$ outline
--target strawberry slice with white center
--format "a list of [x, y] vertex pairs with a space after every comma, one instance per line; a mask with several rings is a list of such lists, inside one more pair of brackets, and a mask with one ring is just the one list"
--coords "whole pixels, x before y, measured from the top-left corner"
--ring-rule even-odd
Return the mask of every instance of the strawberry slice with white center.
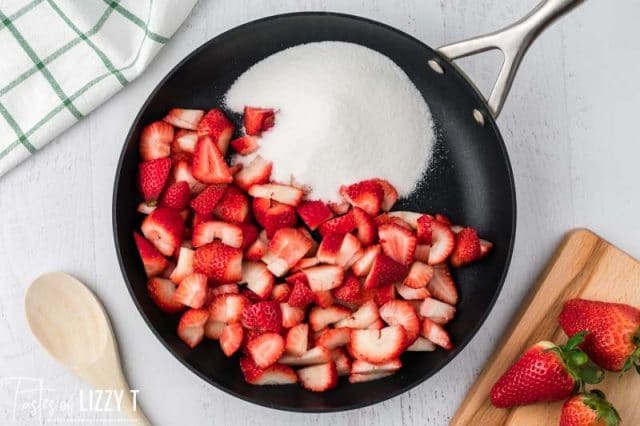
[[178, 129], [175, 134], [172, 146], [172, 151], [174, 155], [178, 153], [186, 153], [193, 154], [195, 150], [195, 146], [197, 142], [198, 138], [197, 133], [194, 131], [186, 130], [182, 129]]
[[407, 340], [406, 330], [401, 325], [393, 325], [380, 330], [364, 329], [356, 329], [352, 330], [348, 350], [354, 358], [377, 364], [385, 363], [397, 358], [403, 351], [406, 346]]
[[447, 350], [449, 350], [453, 348], [450, 338], [447, 332], [438, 324], [434, 322], [428, 318], [424, 318], [422, 325], [421, 334], [426, 338], [437, 345]]
[[407, 344], [408, 345], [412, 344], [420, 333], [421, 326], [420, 321], [416, 312], [412, 305], [409, 302], [400, 300], [392, 300], [383, 305], [380, 309], [380, 316], [388, 325], [400, 325], [406, 330]]
[[285, 350], [287, 354], [298, 356], [304, 355], [308, 351], [309, 335], [309, 326], [304, 322], [293, 327], [287, 332], [285, 340]]
[[221, 348], [226, 356], [229, 357], [233, 355], [241, 346], [243, 340], [244, 334], [243, 328], [240, 323], [234, 323], [226, 326], [223, 331], [220, 337], [220, 344]]
[[346, 214], [349, 210], [351, 206], [350, 205], [347, 201], [341, 200], [343, 201], [335, 202], [329, 202], [328, 205], [334, 214], [338, 215], [342, 215]]
[[349, 375], [349, 382], [352, 384], [367, 382], [381, 379], [395, 374], [395, 371], [391, 371], [389, 372], [383, 372], [366, 374], [356, 373]]
[[233, 149], [240, 155], [247, 155], [252, 153], [256, 151], [259, 147], [258, 142], [258, 138], [248, 135], [243, 136], [232, 140], [230, 143]]
[[403, 280], [407, 273], [407, 268], [403, 265], [395, 261], [381, 252], [375, 258], [365, 281], [364, 286], [367, 289], [375, 288]]
[[423, 317], [428, 318], [434, 322], [441, 325], [445, 324], [453, 319], [456, 311], [455, 307], [448, 304], [432, 298], [426, 298], [422, 303], [420, 307], [420, 315]]
[[454, 249], [455, 243], [454, 235], [449, 226], [439, 221], [435, 220], [431, 222], [432, 239], [432, 243], [429, 255], [428, 264], [433, 265], [442, 263], [447, 259]]
[[252, 107], [246, 106], [244, 109], [244, 123], [245, 131], [248, 135], [259, 136], [262, 132], [267, 130], [274, 126], [275, 122], [275, 112], [273, 109]]
[[310, 268], [319, 264], [319, 261], [317, 257], [310, 257], [308, 258], [304, 258], [299, 261], [292, 269], [295, 271], [299, 271], [303, 269]]
[[143, 161], [147, 161], [169, 157], [171, 150], [171, 144], [174, 138], [174, 127], [163, 121], [156, 121], [144, 127], [141, 133], [139, 147], [140, 151], [140, 155]]
[[475, 229], [468, 227], [460, 230], [455, 236], [455, 247], [449, 260], [453, 267], [460, 267], [481, 258], [481, 251], [480, 240]]
[[224, 283], [237, 282], [242, 278], [242, 250], [228, 246], [218, 241], [215, 241], [204, 246], [197, 248], [194, 258], [194, 270], [203, 273], [213, 280]]
[[442, 264], [434, 266], [434, 274], [427, 286], [428, 291], [436, 298], [451, 305], [456, 305], [458, 301], [458, 292], [454, 281], [446, 264]]
[[286, 302], [288, 299], [291, 292], [291, 286], [286, 283], [279, 283], [281, 284], [274, 285], [272, 290], [271, 297], [274, 301], [281, 302]]
[[414, 212], [406, 211], [394, 211], [388, 213], [388, 216], [394, 218], [398, 218], [410, 225], [412, 229], [417, 229], [418, 221], [423, 214]]
[[191, 208], [200, 215], [205, 216], [210, 216], [213, 212], [216, 206], [225, 194], [227, 187], [225, 184], [215, 184], [207, 187], [194, 198], [190, 203]]
[[309, 323], [313, 331], [318, 331], [345, 318], [351, 317], [352, 311], [344, 306], [334, 305], [326, 308], [316, 307], [312, 308], [309, 317]]
[[363, 255], [362, 246], [360, 242], [357, 237], [352, 234], [346, 234], [343, 240], [340, 248], [337, 254], [335, 262], [337, 265], [343, 267], [344, 269], [348, 269]]
[[215, 296], [209, 305], [210, 320], [228, 323], [232, 323], [240, 321], [242, 317], [244, 309], [250, 305], [249, 300], [244, 295], [227, 293]]
[[253, 212], [257, 222], [264, 227], [268, 238], [272, 238], [279, 229], [294, 227], [297, 223], [297, 218], [293, 207], [282, 203], [264, 198], [254, 198], [252, 201]]
[[325, 347], [330, 350], [346, 345], [349, 342], [351, 330], [345, 327], [341, 327], [339, 328], [332, 328], [334, 329], [327, 328], [320, 332], [320, 335], [316, 337], [315, 341], [316, 345]]
[[338, 253], [342, 245], [345, 235], [343, 234], [331, 233], [324, 236], [319, 246], [317, 251], [316, 256], [319, 262], [331, 264], [335, 264], [338, 256]]
[[272, 171], [273, 163], [264, 159], [257, 155], [249, 164], [244, 166], [234, 177], [234, 181], [238, 187], [246, 191], [253, 186], [259, 184], [264, 184], [268, 182]]
[[366, 276], [370, 271], [374, 261], [378, 254], [380, 253], [381, 249], [380, 245], [374, 245], [366, 248], [363, 253], [362, 257], [353, 264], [351, 268], [354, 274], [359, 277]]
[[361, 208], [371, 216], [376, 216], [380, 211], [384, 194], [383, 189], [379, 183], [374, 180], [366, 180], [347, 186], [340, 186], [340, 193], [346, 201], [353, 206]]
[[177, 182], [183, 181], [187, 183], [192, 193], [196, 194], [199, 193], [207, 187], [206, 185], [200, 182], [193, 176], [190, 162], [184, 160], [180, 160], [175, 162], [173, 169], [173, 179]]
[[402, 283], [405, 285], [412, 288], [418, 288], [425, 287], [430, 280], [434, 274], [433, 267], [421, 262], [417, 261], [412, 263], [407, 276]]
[[342, 284], [344, 276], [344, 271], [342, 267], [334, 265], [322, 265], [302, 270], [306, 277], [310, 288], [313, 292], [326, 291], [336, 288]]
[[282, 228], [275, 232], [274, 236], [269, 243], [269, 248], [266, 257], [268, 269], [278, 277], [285, 275], [288, 271], [306, 255], [313, 246], [313, 241], [298, 229], [292, 228]]
[[266, 235], [266, 231], [262, 230], [257, 239], [249, 246], [245, 250], [245, 259], [252, 261], [257, 261], [261, 259], [265, 255], [268, 250], [268, 241]]
[[229, 143], [234, 131], [234, 127], [230, 120], [226, 116], [222, 110], [216, 108], [207, 112], [197, 125], [197, 132], [199, 137], [210, 137], [222, 155], [226, 155]]
[[373, 364], [360, 359], [356, 359], [352, 364], [351, 373], [356, 374], [370, 374], [390, 372], [394, 372], [402, 367], [402, 363], [399, 359], [395, 359], [381, 364]]
[[238, 248], [242, 247], [243, 243], [243, 233], [241, 228], [237, 225], [220, 221], [208, 221], [196, 225], [193, 230], [192, 243], [194, 247], [200, 247], [210, 243], [215, 240], [219, 240], [226, 245], [231, 247]]
[[[148, 203], [143, 202], [139, 203], [136, 209], [137, 212], [147, 215], [154, 211], [156, 207], [158, 206], [149, 204], [149, 203]], [[151, 203], [154, 204], [156, 203]]]
[[279, 361], [280, 363], [295, 366], [300, 366], [315, 365], [330, 362], [332, 358], [331, 352], [327, 348], [320, 346], [316, 346], [300, 356], [290, 355], [284, 355]]
[[179, 337], [185, 344], [191, 348], [193, 348], [201, 342], [204, 336], [204, 328], [209, 316], [207, 309], [188, 309], [181, 317], [177, 329], [177, 333]]
[[258, 198], [264, 198], [274, 200], [294, 207], [300, 204], [304, 193], [299, 189], [291, 186], [271, 183], [272, 184], [260, 184], [251, 186], [248, 191], [249, 195]]
[[204, 333], [207, 338], [211, 339], [216, 340], [220, 339], [227, 325], [225, 322], [215, 321], [209, 319], [205, 324], [204, 329]]
[[183, 219], [178, 212], [170, 208], [164, 207], [158, 207], [142, 221], [141, 230], [146, 239], [154, 245], [159, 252], [166, 256], [171, 256], [177, 251], [180, 246], [184, 230], [184, 224]]
[[395, 286], [396, 290], [401, 297], [406, 300], [422, 300], [431, 295], [428, 289], [424, 287], [416, 288], [409, 287], [401, 283], [396, 283]]
[[381, 205], [381, 209], [384, 211], [389, 211], [393, 206], [396, 202], [398, 198], [398, 193], [396, 189], [387, 181], [383, 179], [374, 179], [380, 186], [383, 191], [383, 197]]
[[245, 261], [242, 265], [242, 277], [240, 281], [242, 283], [247, 283], [247, 287], [261, 298], [266, 298], [271, 295], [275, 282], [275, 278], [264, 263], [258, 262]]
[[213, 288], [208, 289], [211, 296], [215, 296], [225, 294], [238, 294], [239, 292], [239, 288], [237, 284], [233, 283], [228, 283], [230, 284], [223, 284]]
[[276, 333], [270, 332], [266, 332], [250, 340], [247, 346], [247, 351], [258, 367], [263, 368], [269, 367], [277, 361], [284, 352], [284, 341], [283, 337]]
[[368, 327], [380, 318], [378, 307], [375, 301], [371, 300], [363, 304], [352, 314], [350, 316], [339, 321], [334, 325], [337, 327], [347, 327], [353, 329], [364, 329]]
[[298, 370], [298, 377], [301, 384], [304, 388], [313, 392], [324, 392], [337, 386], [338, 380], [338, 373], [334, 362], [322, 364], [308, 367]]
[[180, 283], [174, 295], [174, 300], [182, 304], [196, 309], [201, 308], [204, 304], [207, 286], [207, 277], [203, 274], [197, 273], [193, 273], [184, 278]]
[[374, 321], [371, 325], [367, 327], [367, 329], [374, 330], [380, 330], [386, 327], [386, 325], [382, 319], [377, 319], [379, 320]]
[[176, 285], [170, 280], [156, 277], [149, 280], [147, 284], [147, 289], [150, 296], [154, 302], [163, 312], [174, 313], [182, 311], [185, 307], [185, 306], [175, 300], [174, 295], [176, 291]]
[[280, 303], [280, 307], [282, 312], [282, 324], [283, 328], [290, 328], [295, 326], [299, 324], [304, 320], [305, 316], [305, 312], [302, 308], [290, 306], [288, 303]]
[[431, 246], [426, 244], [418, 244], [414, 253], [414, 259], [417, 261], [428, 264], [429, 259], [429, 255], [431, 248]]
[[302, 202], [297, 206], [296, 211], [303, 221], [311, 230], [315, 230], [323, 223], [333, 218], [333, 213], [322, 201], [316, 200], [308, 200]]
[[350, 358], [347, 354], [345, 349], [342, 347], [334, 349], [331, 353], [334, 362], [339, 376], [346, 376], [350, 374], [352, 363]]
[[432, 342], [426, 338], [421, 336], [418, 336], [414, 343], [407, 347], [405, 351], [414, 352], [430, 352], [435, 351], [436, 345]]
[[147, 277], [152, 277], [161, 274], [168, 265], [168, 261], [155, 247], [155, 246], [138, 233], [134, 231], [134, 240], [144, 267]]
[[385, 254], [395, 261], [406, 266], [410, 265], [413, 260], [417, 240], [414, 234], [410, 231], [400, 226], [391, 223], [382, 225], [378, 228], [378, 235], [380, 240], [380, 244]]
[[250, 357], [244, 357], [240, 359], [240, 365], [246, 382], [253, 385], [278, 385], [293, 384], [298, 382], [296, 371], [287, 366], [279, 364], [275, 364], [265, 369], [259, 368]]
[[160, 158], [153, 160], [147, 161], [139, 164], [138, 169], [138, 186], [141, 193], [146, 202], [152, 202], [158, 199], [167, 181], [171, 167], [171, 159], [167, 158]]
[[485, 257], [493, 248], [494, 244], [492, 242], [482, 239], [480, 239], [480, 246], [481, 258]]
[[197, 129], [199, 123], [204, 115], [204, 110], [192, 109], [173, 108], [169, 110], [168, 114], [162, 120], [174, 126], [182, 129], [195, 130]]
[[376, 223], [374, 218], [358, 207], [354, 207], [352, 213], [356, 224], [357, 230], [355, 233], [359, 240], [366, 246], [372, 245], [378, 238], [378, 226]]
[[173, 270], [169, 277], [174, 283], [178, 284], [187, 276], [194, 272], [193, 266], [194, 252], [193, 250], [187, 247], [180, 247], [178, 254], [178, 259], [177, 264]]
[[214, 216], [226, 222], [231, 222], [242, 223], [246, 221], [249, 215], [249, 199], [241, 190], [234, 186], [230, 185], [227, 188], [224, 194], [220, 200], [216, 205], [213, 211]]
[[208, 184], [216, 184], [231, 183], [233, 178], [225, 161], [223, 155], [211, 137], [205, 136], [199, 138], [194, 151], [192, 163], [192, 175], [201, 182]]

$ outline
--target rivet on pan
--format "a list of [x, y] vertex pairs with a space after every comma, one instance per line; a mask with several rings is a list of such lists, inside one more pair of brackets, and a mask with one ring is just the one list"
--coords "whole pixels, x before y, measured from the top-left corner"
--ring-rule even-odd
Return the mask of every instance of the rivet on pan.
[[439, 74], [444, 74], [444, 71], [440, 64], [436, 61], [432, 59], [428, 61], [428, 64], [432, 70]]
[[477, 109], [474, 109], [473, 112], [473, 116], [475, 120], [480, 126], [484, 126], [485, 125], [485, 121], [483, 113]]

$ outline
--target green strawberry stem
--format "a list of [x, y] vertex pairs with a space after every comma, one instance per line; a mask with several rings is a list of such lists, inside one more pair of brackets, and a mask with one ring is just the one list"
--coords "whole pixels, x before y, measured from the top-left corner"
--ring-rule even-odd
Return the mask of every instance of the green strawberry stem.
[[557, 353], [563, 361], [568, 372], [573, 378], [575, 382], [575, 391], [584, 391], [585, 384], [596, 384], [601, 382], [604, 378], [604, 371], [592, 362], [587, 355], [578, 346], [584, 341], [584, 337], [589, 333], [587, 331], [583, 331], [576, 334], [569, 339], [565, 345], [553, 347], [549, 349]]
[[633, 367], [635, 367], [636, 371], [640, 374], [640, 329], [639, 329], [632, 338], [633, 343], [636, 347], [634, 351], [628, 356], [626, 360], [622, 370], [621, 369], [620, 377]]
[[618, 426], [621, 421], [619, 414], [615, 408], [606, 400], [604, 393], [596, 389], [583, 393], [583, 404], [584, 404], [592, 409], [596, 412], [596, 419], [605, 422], [607, 426]]

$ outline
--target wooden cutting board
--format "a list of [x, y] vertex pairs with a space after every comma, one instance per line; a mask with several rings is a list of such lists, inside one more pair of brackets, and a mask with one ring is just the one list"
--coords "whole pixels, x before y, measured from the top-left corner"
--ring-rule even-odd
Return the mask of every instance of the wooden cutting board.
[[[640, 307], [640, 262], [586, 229], [579, 229], [569, 233], [559, 247], [537, 284], [523, 304], [511, 327], [464, 400], [451, 422], [452, 426], [472, 425], [491, 426], [509, 425], [514, 426], [550, 426], [558, 424], [562, 402], [538, 404], [510, 409], [496, 409], [490, 404], [489, 393], [494, 383], [525, 349], [540, 340], [548, 340], [564, 344], [566, 337], [556, 322], [564, 301], [576, 297], [626, 303]], [[617, 373], [607, 373], [607, 379], [596, 387], [602, 390], [620, 413], [623, 425], [640, 425], [640, 376], [632, 370], [619, 381]]]

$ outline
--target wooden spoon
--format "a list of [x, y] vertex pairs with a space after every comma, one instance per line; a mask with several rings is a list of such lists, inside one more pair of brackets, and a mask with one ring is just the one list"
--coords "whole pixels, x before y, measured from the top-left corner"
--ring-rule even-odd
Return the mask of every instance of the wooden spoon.
[[146, 425], [151, 425], [138, 405], [134, 407], [133, 396], [123, 374], [119, 359], [117, 346], [109, 320], [101, 304], [91, 291], [82, 283], [70, 275], [60, 272], [53, 272], [42, 275], [32, 283], [25, 296], [25, 306], [28, 323], [33, 333], [44, 348], [61, 364], [97, 389], [114, 391], [123, 396], [120, 410], [128, 414], [133, 421]]

